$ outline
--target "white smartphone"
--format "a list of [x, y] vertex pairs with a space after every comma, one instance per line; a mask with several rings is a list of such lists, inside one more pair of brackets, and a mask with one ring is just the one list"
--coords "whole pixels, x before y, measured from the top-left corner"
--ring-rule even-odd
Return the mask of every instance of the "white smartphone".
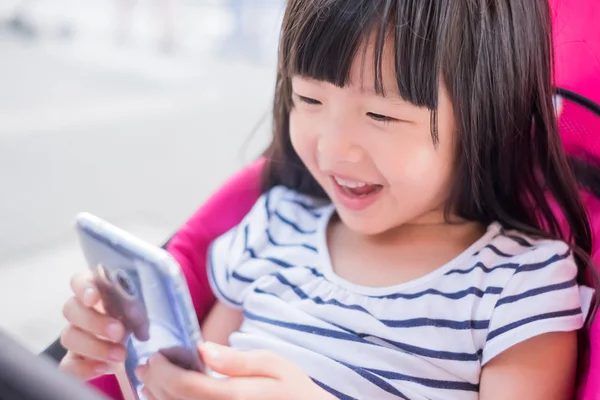
[[107, 314], [122, 321], [128, 334], [125, 343], [128, 351], [125, 369], [132, 390], [139, 400], [145, 399], [141, 393], [142, 385], [134, 375], [135, 368], [147, 361], [148, 357], [157, 352], [161, 353], [175, 364], [183, 368], [209, 373], [198, 352], [197, 346], [202, 340], [199, 324], [192, 304], [190, 293], [179, 265], [169, 253], [158, 247], [147, 243], [99, 218], [88, 213], [80, 213], [76, 219], [76, 228], [83, 252], [100, 293]]

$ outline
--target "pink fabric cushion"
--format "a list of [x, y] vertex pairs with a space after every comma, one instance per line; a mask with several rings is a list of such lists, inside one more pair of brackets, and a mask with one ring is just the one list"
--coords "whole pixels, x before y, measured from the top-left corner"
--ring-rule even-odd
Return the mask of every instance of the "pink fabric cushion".
[[[596, 0], [549, 0], [553, 9], [556, 75], [557, 85], [582, 95], [600, 104], [600, 35], [597, 22], [600, 21], [600, 2]], [[562, 138], [568, 152], [577, 153], [583, 148], [600, 159], [600, 118], [580, 108], [574, 107], [570, 110], [568, 104], [563, 111], [560, 124]], [[588, 370], [581, 371], [578, 400], [593, 400], [600, 399], [600, 322], [597, 318], [589, 332], [590, 346]], [[591, 217], [594, 235], [594, 251], [593, 258], [597, 266], [600, 265], [600, 247], [598, 243], [600, 236], [600, 201], [586, 196], [586, 207]]]
[[106, 395], [111, 399], [118, 400], [124, 400], [123, 396], [116, 378], [114, 375], [107, 375], [95, 379], [88, 382], [89, 385], [93, 387], [98, 391]]
[[574, 91], [600, 104], [600, 32], [598, 28], [598, 21], [600, 21], [600, 3], [596, 0], [549, 0], [553, 9], [554, 23], [554, 35], [556, 75], [556, 79], [558, 86]]

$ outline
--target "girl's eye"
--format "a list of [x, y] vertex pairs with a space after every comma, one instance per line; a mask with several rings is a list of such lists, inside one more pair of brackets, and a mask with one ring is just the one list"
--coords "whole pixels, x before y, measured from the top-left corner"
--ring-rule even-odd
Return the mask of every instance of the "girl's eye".
[[394, 118], [383, 115], [370, 112], [366, 114], [368, 115], [367, 116], [376, 121], [379, 122], [387, 123], [398, 122], [398, 120]]
[[320, 105], [323, 104], [319, 101], [318, 100], [303, 96], [298, 95], [298, 97], [300, 100], [300, 101], [310, 105]]

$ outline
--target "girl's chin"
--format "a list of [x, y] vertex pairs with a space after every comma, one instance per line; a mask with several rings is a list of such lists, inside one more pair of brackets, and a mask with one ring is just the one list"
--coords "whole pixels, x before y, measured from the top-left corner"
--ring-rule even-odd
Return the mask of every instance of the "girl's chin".
[[393, 228], [393, 226], [389, 226], [389, 220], [383, 221], [379, 221], [374, 217], [350, 215], [336, 207], [338, 218], [343, 225], [354, 233], [366, 236], [377, 236]]

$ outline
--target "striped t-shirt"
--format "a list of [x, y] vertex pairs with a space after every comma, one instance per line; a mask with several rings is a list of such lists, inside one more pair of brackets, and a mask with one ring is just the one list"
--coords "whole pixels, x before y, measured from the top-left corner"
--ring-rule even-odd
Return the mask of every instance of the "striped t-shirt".
[[547, 332], [578, 330], [584, 325], [579, 286], [576, 282], [577, 269], [568, 246], [564, 242], [534, 239], [514, 231], [506, 231], [498, 224], [491, 224], [484, 236], [453, 260], [421, 278], [390, 287], [374, 288], [353, 284], [337, 276], [332, 268], [326, 243], [326, 227], [335, 210], [331, 204], [322, 204], [286, 188], [276, 187], [261, 197], [252, 210], [238, 226], [215, 241], [209, 253], [209, 275], [214, 292], [221, 301], [244, 311], [244, 321], [240, 330], [230, 336], [230, 346], [243, 350], [268, 348], [298, 365], [320, 386], [341, 399], [478, 399], [480, 371], [485, 364], [505, 350], [522, 341]]

